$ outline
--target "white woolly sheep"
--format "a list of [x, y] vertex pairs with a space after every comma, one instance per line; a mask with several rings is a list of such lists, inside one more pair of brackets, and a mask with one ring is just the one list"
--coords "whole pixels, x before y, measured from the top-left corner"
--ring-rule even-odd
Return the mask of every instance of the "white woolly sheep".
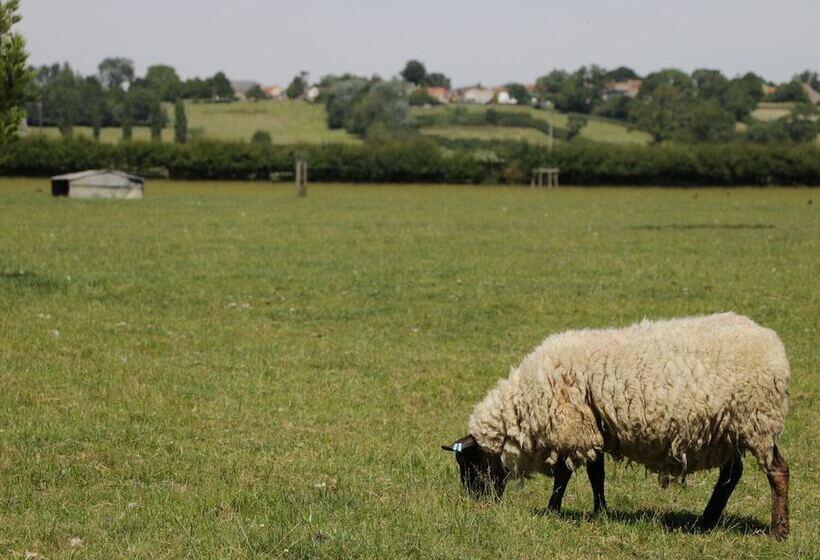
[[715, 527], [742, 472], [742, 457], [747, 450], [766, 472], [772, 491], [772, 535], [783, 539], [788, 533], [788, 465], [775, 444], [786, 419], [789, 366], [782, 342], [774, 332], [732, 312], [708, 316], [644, 322], [622, 329], [574, 330], [550, 336], [490, 391], [469, 418], [469, 435], [443, 448], [455, 452], [463, 484], [472, 494], [502, 494], [507, 478], [540, 473], [554, 476], [554, 487], [548, 508], [559, 512], [563, 495], [573, 470], [584, 463], [593, 489], [595, 512], [605, 509], [603, 452], [638, 463], [664, 478], [681, 477], [695, 471], [719, 467], [721, 471], [712, 495], [698, 523], [699, 530]]

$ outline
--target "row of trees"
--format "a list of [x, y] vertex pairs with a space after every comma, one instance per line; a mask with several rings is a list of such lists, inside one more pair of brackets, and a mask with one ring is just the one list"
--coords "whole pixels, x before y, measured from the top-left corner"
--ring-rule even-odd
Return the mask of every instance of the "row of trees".
[[585, 66], [573, 72], [556, 70], [539, 78], [536, 84], [536, 94], [562, 111], [593, 114], [625, 121], [652, 134], [656, 141], [704, 142], [728, 140], [735, 135], [736, 121], [745, 122], [757, 132], [751, 138], [759, 139], [768, 130], [790, 130], [789, 137], [802, 140], [810, 132], [812, 119], [805, 116], [811, 111], [801, 106], [789, 117], [776, 125], [756, 122], [750, 115], [759, 102], [764, 100], [806, 103], [808, 99], [802, 83], [817, 84], [817, 73], [806, 72], [783, 84], [772, 94], [766, 95], [766, 82], [759, 76], [753, 73], [730, 79], [717, 70], [699, 69], [689, 74], [677, 69], [666, 69], [651, 73], [643, 77], [637, 96], [608, 95], [608, 83], [641, 78], [632, 70], [624, 66], [610, 72], [598, 66]]
[[225, 101], [233, 99], [234, 93], [230, 82], [222, 71], [207, 79], [194, 78], [182, 81], [173, 67], [165, 65], [151, 65], [142, 78], [135, 74], [133, 62], [125, 58], [106, 58], [99, 65], [97, 75], [83, 76], [66, 64], [45, 65], [33, 70], [34, 77], [27, 91], [28, 104], [24, 107], [30, 124], [40, 126], [57, 126], [64, 136], [70, 136], [74, 126], [92, 126], [94, 138], [99, 138], [101, 127], [122, 127], [124, 140], [131, 139], [134, 126], [149, 126], [153, 139], [158, 139], [170, 120], [162, 102], [175, 102], [175, 139], [179, 142], [187, 141], [187, 127], [184, 131], [180, 123], [188, 124], [182, 99]]

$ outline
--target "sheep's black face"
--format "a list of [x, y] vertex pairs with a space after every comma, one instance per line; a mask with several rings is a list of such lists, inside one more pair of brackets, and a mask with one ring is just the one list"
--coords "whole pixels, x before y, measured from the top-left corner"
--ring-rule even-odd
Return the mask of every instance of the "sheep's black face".
[[467, 491], [475, 497], [491, 496], [499, 498], [503, 495], [509, 473], [504, 467], [499, 456], [489, 453], [480, 446], [472, 436], [467, 436], [448, 446], [442, 446], [444, 450], [454, 451], [459, 469], [461, 481]]

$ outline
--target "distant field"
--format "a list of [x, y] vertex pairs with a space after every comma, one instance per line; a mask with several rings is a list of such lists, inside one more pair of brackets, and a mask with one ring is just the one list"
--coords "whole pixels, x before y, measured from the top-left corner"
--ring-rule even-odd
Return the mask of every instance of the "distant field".
[[[529, 128], [490, 126], [482, 127], [454, 126], [452, 127], [425, 127], [420, 130], [424, 134], [452, 139], [504, 140], [526, 141], [532, 144], [547, 145], [549, 141], [548, 136], [538, 130]], [[561, 140], [553, 140], [557, 145]]]
[[[117, 143], [121, 141], [122, 137], [122, 128], [102, 128], [100, 138], [102, 142], [111, 143]], [[58, 138], [61, 136], [58, 128], [54, 127], [29, 127], [27, 135], [43, 134], [51, 138]], [[134, 127], [133, 132], [133, 140], [147, 141], [150, 140], [150, 129], [147, 127]], [[73, 137], [80, 137], [93, 138], [93, 130], [89, 127], [82, 127], [78, 126], [73, 128]], [[162, 135], [163, 141], [173, 141], [173, 131], [166, 128]]]
[[[250, 140], [256, 130], [268, 130], [275, 144], [309, 143], [359, 143], [359, 139], [342, 130], [331, 130], [327, 127], [325, 110], [323, 104], [312, 104], [302, 101], [273, 101], [221, 103], [185, 103], [190, 133], [196, 134], [198, 129], [205, 138], [225, 140]], [[101, 136], [103, 142], [118, 142], [121, 138], [121, 129], [103, 129]], [[163, 133], [163, 141], [173, 141], [173, 111], [170, 105], [167, 109], [171, 121]], [[150, 130], [145, 127], [134, 128], [134, 139], [146, 140], [150, 138]], [[91, 128], [75, 127], [75, 135], [92, 137]], [[57, 128], [44, 128], [44, 132], [50, 136], [59, 136]], [[36, 133], [39, 129], [32, 127], [29, 133]]]
[[[291, 186], [252, 183], [149, 181], [141, 202], [53, 199], [46, 180], [1, 179], [0, 195], [0, 559], [354, 558], [481, 559], [781, 559], [816, 558], [820, 545], [820, 292], [820, 227], [817, 190], [804, 189], [519, 188], [392, 185], [310, 185], [307, 199], [297, 199]], [[792, 535], [782, 544], [763, 536], [770, 514], [770, 492], [764, 475], [750, 460], [717, 531], [694, 535], [689, 528], [706, 503], [718, 473], [699, 473], [664, 491], [643, 469], [606, 459], [609, 516], [591, 517], [591, 492], [583, 470], [572, 476], [561, 516], [544, 513], [552, 482], [542, 477], [509, 488], [502, 503], [473, 501], [462, 491], [453, 457], [438, 448], [464, 434], [470, 410], [491, 386], [549, 333], [571, 328], [625, 325], [641, 319], [729, 311], [745, 314], [782, 334], [792, 367], [790, 413], [780, 445], [792, 470]]]
[[302, 143], [358, 143], [359, 139], [342, 130], [330, 130], [327, 125], [327, 118], [324, 104], [313, 104], [302, 101], [248, 101], [223, 104], [203, 104], [187, 103], [186, 108], [189, 125], [192, 129], [202, 128], [206, 137], [229, 140], [238, 139], [250, 140], [254, 132], [259, 129], [268, 131], [271, 135], [273, 142], [279, 144]]
[[760, 102], [755, 110], [751, 112], [751, 116], [759, 120], [768, 121], [778, 119], [789, 115], [795, 103], [762, 102]]
[[[630, 130], [628, 126], [617, 122], [592, 116], [586, 116], [588, 121], [586, 126], [581, 130], [580, 136], [593, 141], [618, 143], [645, 144], [651, 142], [651, 136], [643, 131], [635, 130]], [[469, 112], [485, 112], [490, 109], [498, 111], [526, 113], [538, 119], [548, 122], [552, 121], [555, 126], [563, 128], [567, 126], [569, 114], [543, 110], [527, 107], [490, 105], [459, 105]], [[509, 139], [511, 134], [508, 130], [500, 131], [496, 129], [505, 127], [447, 127], [458, 128], [458, 132], [453, 133], [460, 138], [469, 138], [492, 139], [496, 137], [503, 139]], [[454, 110], [455, 106], [449, 105], [427, 108], [414, 108], [412, 112], [418, 114], [443, 113]], [[540, 143], [540, 138], [543, 134], [535, 130], [540, 136], [532, 135], [528, 137]]]

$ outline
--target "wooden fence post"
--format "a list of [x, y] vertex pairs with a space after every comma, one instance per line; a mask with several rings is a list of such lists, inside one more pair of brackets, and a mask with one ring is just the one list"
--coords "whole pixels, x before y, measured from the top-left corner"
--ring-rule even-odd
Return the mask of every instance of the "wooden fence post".
[[295, 175], [297, 195], [300, 197], [306, 197], [307, 193], [307, 162], [304, 160], [297, 160], [296, 163]]

